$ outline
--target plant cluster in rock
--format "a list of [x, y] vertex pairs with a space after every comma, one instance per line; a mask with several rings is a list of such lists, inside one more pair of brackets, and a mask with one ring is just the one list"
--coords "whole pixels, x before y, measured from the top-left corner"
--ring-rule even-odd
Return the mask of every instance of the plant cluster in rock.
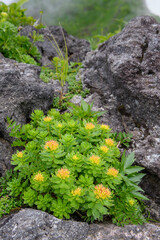
[[12, 158], [12, 163], [15, 167], [14, 170], [18, 176], [9, 181], [7, 189], [10, 193], [10, 196], [17, 197], [23, 200], [24, 204], [32, 207], [35, 206], [39, 209], [52, 213], [59, 218], [68, 218], [76, 212], [87, 221], [102, 220], [104, 215], [108, 215], [112, 216], [113, 222], [122, 225], [131, 223], [138, 224], [145, 222], [139, 202], [142, 199], [146, 199], [140, 192], [143, 190], [137, 186], [144, 174], [139, 172], [144, 168], [132, 165], [134, 162], [134, 153], [127, 156], [124, 152], [120, 161], [120, 152], [118, 148], [118, 143], [113, 137], [114, 135], [108, 125], [102, 124], [98, 124], [95, 116], [90, 115], [80, 119], [79, 116], [69, 113], [60, 114], [57, 110], [51, 109], [46, 117], [41, 110], [35, 110], [31, 117], [31, 123], [23, 126], [17, 125], [10, 120], [8, 120], [11, 131], [11, 136], [18, 138], [15, 142], [13, 146], [24, 146], [24, 151], [18, 151]]
[[9, 171], [6, 171], [5, 177], [1, 177], [0, 180], [0, 217], [2, 217], [4, 215], [8, 214], [12, 211], [16, 209], [22, 205], [22, 201], [20, 199], [12, 197], [9, 196], [9, 191], [7, 190], [7, 186], [8, 182], [12, 180], [12, 178], [16, 177], [16, 173], [12, 173], [14, 172], [11, 170], [7, 170]]
[[13, 3], [8, 6], [5, 4], [1, 2], [0, 5], [0, 52], [7, 58], [15, 59], [19, 62], [25, 62], [25, 63], [37, 65], [37, 61], [41, 58], [41, 56], [37, 48], [34, 44], [35, 41], [42, 41], [42, 37], [39, 35], [35, 33], [34, 32], [32, 37], [31, 35], [32, 40], [32, 44], [29, 38], [25, 36], [21, 36], [18, 31], [24, 26], [28, 24], [33, 25], [35, 21], [34, 17], [29, 17], [25, 16], [24, 11], [26, 10], [22, 9], [21, 10], [21, 5], [26, 1], [22, 1], [20, 0], [16, 3]]

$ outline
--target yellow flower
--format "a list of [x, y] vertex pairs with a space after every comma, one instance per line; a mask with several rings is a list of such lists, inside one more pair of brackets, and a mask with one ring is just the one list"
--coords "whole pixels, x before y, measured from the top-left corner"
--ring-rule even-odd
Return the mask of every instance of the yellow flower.
[[65, 169], [62, 168], [60, 169], [59, 169], [56, 175], [58, 175], [56, 176], [62, 179], [64, 179], [69, 178], [70, 174], [70, 171], [69, 170], [64, 168]]
[[113, 168], [110, 168], [108, 169], [106, 174], [109, 176], [117, 177], [117, 176], [119, 172], [117, 169]]
[[85, 129], [90, 130], [94, 129], [95, 127], [96, 126], [92, 123], [88, 123], [85, 125]]
[[81, 194], [81, 188], [79, 187], [76, 189], [71, 191], [71, 194], [74, 196], [80, 196]]
[[17, 155], [17, 157], [22, 158], [23, 156], [23, 152], [18, 152]]
[[44, 176], [40, 173], [39, 173], [35, 175], [34, 180], [41, 182], [45, 181], [44, 180]]
[[107, 125], [103, 124], [99, 127], [103, 130], [109, 130], [111, 128]]
[[114, 141], [110, 138], [106, 139], [105, 140], [106, 144], [109, 146], [113, 146], [114, 145]]
[[43, 120], [46, 122], [49, 122], [53, 119], [50, 117], [45, 117]]
[[57, 141], [51, 140], [47, 142], [46, 143], [44, 147], [47, 151], [48, 147], [50, 150], [56, 150], [57, 149], [59, 145]]
[[78, 160], [78, 159], [77, 155], [75, 155], [71, 158], [74, 160]]
[[107, 153], [109, 149], [105, 146], [101, 146], [100, 149], [102, 151], [105, 153]]
[[7, 17], [9, 15], [5, 12], [1, 12], [1, 16], [3, 17]]
[[93, 164], [99, 165], [100, 161], [100, 157], [95, 155], [93, 155], [89, 158], [90, 160]]
[[63, 126], [63, 125], [59, 123], [57, 126], [58, 128], [62, 128]]
[[134, 205], [135, 201], [132, 199], [129, 200], [129, 205], [132, 206]]
[[109, 189], [105, 187], [101, 184], [100, 184], [96, 186], [95, 187], [94, 193], [97, 199], [105, 199], [110, 197], [111, 195], [111, 193]]

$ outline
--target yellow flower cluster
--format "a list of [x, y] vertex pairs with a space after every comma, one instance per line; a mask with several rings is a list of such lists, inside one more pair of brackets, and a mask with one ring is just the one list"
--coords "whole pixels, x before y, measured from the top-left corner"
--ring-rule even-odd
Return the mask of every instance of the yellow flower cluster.
[[85, 125], [85, 129], [90, 130], [94, 129], [95, 127], [96, 126], [92, 123], [88, 123]]
[[44, 180], [44, 176], [40, 173], [39, 173], [35, 175], [34, 180], [41, 182], [45, 181]]
[[107, 139], [105, 139], [105, 143], [109, 146], [113, 146], [114, 144], [114, 143], [113, 139], [109, 138]]
[[63, 126], [60, 122], [57, 126], [58, 128], [62, 128]]
[[74, 196], [80, 196], [81, 194], [81, 188], [79, 187], [76, 189], [71, 191], [71, 194]]
[[3, 17], [7, 17], [9, 15], [5, 12], [1, 12], [1, 16]]
[[23, 152], [18, 152], [17, 155], [18, 158], [22, 158], [23, 156]]
[[56, 176], [62, 179], [64, 179], [69, 178], [70, 174], [70, 171], [69, 170], [64, 168], [65, 169], [62, 168], [60, 169], [59, 169], [56, 175], [58, 175]]
[[47, 116], [47, 118], [46, 116], [43, 120], [46, 122], [50, 122], [52, 119], [52, 118]]
[[51, 140], [47, 142], [46, 143], [44, 147], [47, 151], [48, 147], [50, 150], [56, 150], [57, 149], [59, 145], [57, 141]]
[[75, 155], [71, 158], [76, 161], [77, 159], [78, 161], [78, 159], [77, 155]]
[[107, 153], [109, 149], [105, 146], [101, 146], [100, 149], [102, 151], [105, 153]]
[[105, 199], [110, 197], [111, 195], [111, 193], [109, 189], [105, 187], [101, 184], [100, 184], [96, 186], [95, 187], [94, 193], [97, 199]]
[[98, 165], [100, 162], [100, 157], [95, 155], [92, 155], [89, 159], [92, 163]]
[[111, 128], [107, 125], [103, 124], [99, 127], [103, 130], [109, 130]]
[[129, 200], [129, 205], [132, 206], [134, 205], [135, 201], [132, 199]]
[[113, 168], [110, 168], [108, 169], [106, 174], [109, 176], [117, 177], [117, 176], [119, 172], [117, 169]]

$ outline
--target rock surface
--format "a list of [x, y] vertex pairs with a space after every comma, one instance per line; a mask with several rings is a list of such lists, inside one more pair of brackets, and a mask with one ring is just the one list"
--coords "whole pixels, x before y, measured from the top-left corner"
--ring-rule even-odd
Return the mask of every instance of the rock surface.
[[41, 109], [46, 113], [50, 108], [52, 104], [55, 93], [56, 95], [54, 85], [52, 82], [47, 84], [42, 82], [42, 81], [39, 77], [40, 72], [40, 68], [36, 66], [22, 63], [18, 63], [13, 60], [7, 59], [0, 55], [0, 174], [4, 172], [9, 165], [9, 161], [11, 156], [12, 150], [10, 146], [11, 139], [9, 136], [9, 132], [7, 129], [8, 124], [6, 120], [7, 116], [14, 120], [18, 123], [23, 124], [28, 123], [30, 115], [35, 109]]
[[41, 211], [30, 209], [24, 209], [19, 212], [15, 214], [0, 220], [0, 240], [37, 240], [35, 239], [42, 240], [112, 240], [127, 240], [131, 239], [138, 240], [160, 240], [160, 225], [148, 224], [141, 226], [130, 225], [123, 227], [118, 227], [112, 224], [99, 225], [95, 224], [90, 225], [86, 223], [71, 221], [60, 220], [49, 214]]
[[108, 86], [117, 98], [118, 102], [118, 107], [123, 109], [128, 115], [134, 116], [134, 120], [138, 123], [146, 125], [150, 128], [150, 125], [159, 124], [160, 120], [160, 52], [160, 25], [153, 17], [138, 17], [133, 20], [118, 34], [111, 38], [99, 47], [98, 51], [93, 52], [88, 55], [85, 61], [85, 69], [83, 73], [83, 83], [93, 90], [98, 92], [106, 97], [105, 91]]
[[[158, 185], [160, 185], [160, 46], [160, 25], [154, 18], [145, 16], [147, 17], [138, 17], [134, 19], [118, 34], [111, 38], [100, 46], [98, 50], [88, 53], [84, 62], [84, 68], [81, 72], [81, 76], [84, 86], [90, 88], [92, 93], [97, 92], [103, 100], [103, 106], [109, 106], [107, 120], [111, 121], [108, 124], [112, 126], [114, 131], [119, 129], [116, 129], [115, 118], [119, 123], [117, 126], [121, 125], [122, 129], [133, 134], [133, 138], [131, 150], [135, 152], [138, 165], [139, 164], [147, 169], [146, 184], [142, 185], [150, 197], [153, 197], [154, 201], [159, 204], [160, 192], [156, 191], [156, 193], [152, 191]], [[160, 217], [160, 211], [156, 214]], [[147, 191], [147, 187], [151, 190]], [[153, 173], [154, 178], [151, 177]]]
[[0, 176], [4, 176], [5, 174], [5, 172], [6, 170], [11, 168], [11, 163], [10, 163], [12, 155], [14, 152], [9, 142], [5, 140], [2, 138], [0, 138]]
[[[65, 40], [66, 42], [69, 61], [78, 62], [82, 62], [84, 59], [86, 55], [90, 50], [90, 46], [89, 42], [83, 39], [79, 39], [75, 37], [68, 34], [65, 30], [60, 27], [56, 26], [52, 26], [42, 29], [38, 30], [35, 28], [31, 26], [26, 26], [21, 30], [21, 34], [30, 37], [34, 31], [38, 32], [38, 33], [43, 35], [44, 39], [44, 41], [39, 41], [34, 44], [38, 47], [42, 57], [42, 60], [39, 62], [43, 65], [51, 65], [51, 61], [53, 58], [59, 56], [55, 47], [56, 45], [55, 40], [57, 43], [59, 48], [64, 55], [65, 53]], [[63, 36], [64, 33], [64, 38]]]

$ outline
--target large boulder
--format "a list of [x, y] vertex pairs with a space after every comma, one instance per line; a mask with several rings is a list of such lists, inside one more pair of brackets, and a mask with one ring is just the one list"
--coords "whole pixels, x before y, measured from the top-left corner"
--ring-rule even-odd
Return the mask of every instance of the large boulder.
[[9, 117], [17, 122], [17, 123], [24, 124], [28, 122], [30, 118], [30, 114], [36, 109], [41, 109], [46, 113], [51, 108], [56, 89], [55, 88], [52, 82], [47, 84], [42, 81], [39, 76], [40, 72], [40, 68], [36, 66], [22, 63], [18, 63], [13, 60], [7, 59], [0, 55], [0, 176], [10, 165], [10, 159], [13, 152], [10, 145], [12, 141], [9, 135], [7, 120], [5, 120]]
[[42, 57], [40, 61], [41, 64], [45, 66], [51, 66], [52, 64], [51, 60], [55, 57], [59, 56], [58, 50], [59, 51], [60, 50], [64, 56], [66, 47], [67, 46], [68, 57], [69, 61], [78, 62], [82, 62], [85, 58], [86, 54], [90, 51], [90, 46], [89, 42], [83, 39], [79, 39], [73, 36], [68, 34], [65, 30], [60, 27], [56, 26], [52, 26], [38, 30], [32, 26], [26, 26], [20, 31], [21, 35], [23, 35], [28, 36], [31, 40], [32, 42], [32, 37], [33, 31], [35, 31], [39, 34], [43, 35], [43, 40], [45, 41], [39, 41], [34, 44], [38, 47], [38, 48]]
[[0, 220], [0, 240], [23, 240], [21, 239], [30, 240], [85, 240], [122, 240], [120, 239], [126, 240], [130, 239], [141, 240], [160, 240], [160, 225], [148, 224], [141, 226], [130, 225], [123, 227], [118, 227], [112, 224], [99, 224], [101, 225], [94, 224], [88, 225], [90, 224], [80, 222], [60, 220], [49, 214], [41, 211], [30, 209], [25, 209], [15, 214]]
[[137, 17], [128, 24], [121, 32], [110, 39], [99, 47], [98, 51], [93, 52], [88, 55], [85, 61], [85, 69], [83, 73], [83, 81], [86, 86], [93, 89], [106, 96], [105, 91], [108, 86], [117, 98], [118, 102], [118, 107], [123, 109], [127, 114], [132, 115], [137, 123], [143, 124], [148, 126], [156, 124], [159, 124], [160, 120], [160, 56], [160, 25], [153, 17]]
[[[111, 120], [108, 124], [112, 126], [112, 119], [116, 119], [120, 114], [119, 120], [124, 130], [133, 134], [132, 145], [130, 151], [135, 151], [137, 164], [145, 167], [147, 175], [142, 181], [142, 185], [147, 195], [154, 200], [150, 203], [152, 210], [153, 216], [156, 216], [156, 219], [160, 219], [160, 191], [156, 190], [156, 186], [160, 184], [160, 46], [160, 25], [154, 18], [146, 16], [147, 17], [138, 17], [134, 19], [118, 34], [99, 46], [98, 50], [88, 53], [84, 62], [84, 67], [81, 72], [81, 78], [85, 87], [88, 87], [92, 93], [97, 92], [101, 97], [104, 106], [111, 106], [108, 110], [108, 115], [107, 120]], [[152, 209], [155, 206], [156, 211]], [[113, 126], [114, 131], [117, 129]]]

